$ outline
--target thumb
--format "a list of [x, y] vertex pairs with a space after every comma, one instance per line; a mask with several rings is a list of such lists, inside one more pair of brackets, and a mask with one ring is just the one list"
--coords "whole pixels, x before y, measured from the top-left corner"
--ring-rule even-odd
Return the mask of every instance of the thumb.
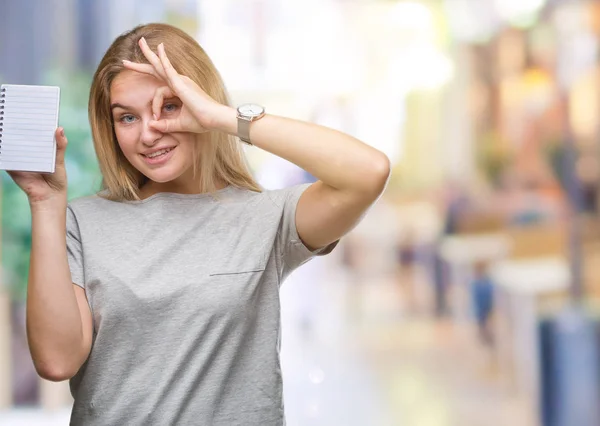
[[149, 125], [160, 132], [165, 133], [177, 132], [181, 132], [185, 131], [185, 130], [178, 119], [161, 119], [157, 121], [155, 120], [149, 122]]
[[65, 154], [66, 148], [68, 142], [64, 132], [64, 127], [60, 127], [55, 131], [55, 136], [57, 148], [56, 157], [56, 165], [64, 165]]

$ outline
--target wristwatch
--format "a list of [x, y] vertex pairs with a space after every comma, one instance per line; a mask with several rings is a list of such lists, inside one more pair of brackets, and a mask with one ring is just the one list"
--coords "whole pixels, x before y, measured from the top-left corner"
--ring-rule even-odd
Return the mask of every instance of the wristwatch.
[[250, 138], [249, 132], [250, 128], [250, 123], [257, 120], [261, 118], [265, 115], [265, 108], [261, 105], [250, 103], [240, 105], [237, 109], [238, 131], [238, 136], [240, 140], [249, 145], [252, 145]]

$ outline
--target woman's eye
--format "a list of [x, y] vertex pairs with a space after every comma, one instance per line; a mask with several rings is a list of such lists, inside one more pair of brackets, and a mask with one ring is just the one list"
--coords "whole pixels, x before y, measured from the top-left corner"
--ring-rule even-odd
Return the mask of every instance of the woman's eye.
[[119, 121], [123, 123], [128, 124], [132, 123], [135, 121], [135, 117], [132, 115], [128, 115], [130, 114], [121, 116], [120, 120]]
[[163, 110], [168, 113], [171, 113], [177, 110], [178, 106], [174, 104], [167, 104], [163, 106]]

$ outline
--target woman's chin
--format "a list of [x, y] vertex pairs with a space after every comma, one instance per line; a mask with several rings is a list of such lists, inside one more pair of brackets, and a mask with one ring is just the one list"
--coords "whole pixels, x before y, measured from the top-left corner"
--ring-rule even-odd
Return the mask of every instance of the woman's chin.
[[156, 183], [167, 183], [173, 181], [179, 177], [180, 177], [182, 173], [178, 171], [174, 170], [147, 170], [144, 174], [148, 179]]

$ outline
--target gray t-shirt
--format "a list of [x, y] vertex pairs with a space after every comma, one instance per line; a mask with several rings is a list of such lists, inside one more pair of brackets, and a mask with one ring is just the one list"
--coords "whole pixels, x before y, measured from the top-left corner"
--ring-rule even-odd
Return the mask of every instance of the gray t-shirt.
[[67, 215], [67, 242], [69, 263], [73, 282], [85, 289], [92, 313], [94, 326], [93, 343], [89, 358], [69, 384], [75, 401], [70, 424], [87, 426], [180, 425], [284, 425], [280, 360], [280, 318], [279, 287], [289, 273], [315, 255], [328, 253], [334, 246], [312, 253], [299, 239], [295, 224], [295, 210], [299, 197], [309, 185], [299, 185], [287, 189], [257, 193], [230, 186], [213, 194], [160, 193], [141, 201], [115, 202], [94, 196], [77, 199], [69, 204]]

